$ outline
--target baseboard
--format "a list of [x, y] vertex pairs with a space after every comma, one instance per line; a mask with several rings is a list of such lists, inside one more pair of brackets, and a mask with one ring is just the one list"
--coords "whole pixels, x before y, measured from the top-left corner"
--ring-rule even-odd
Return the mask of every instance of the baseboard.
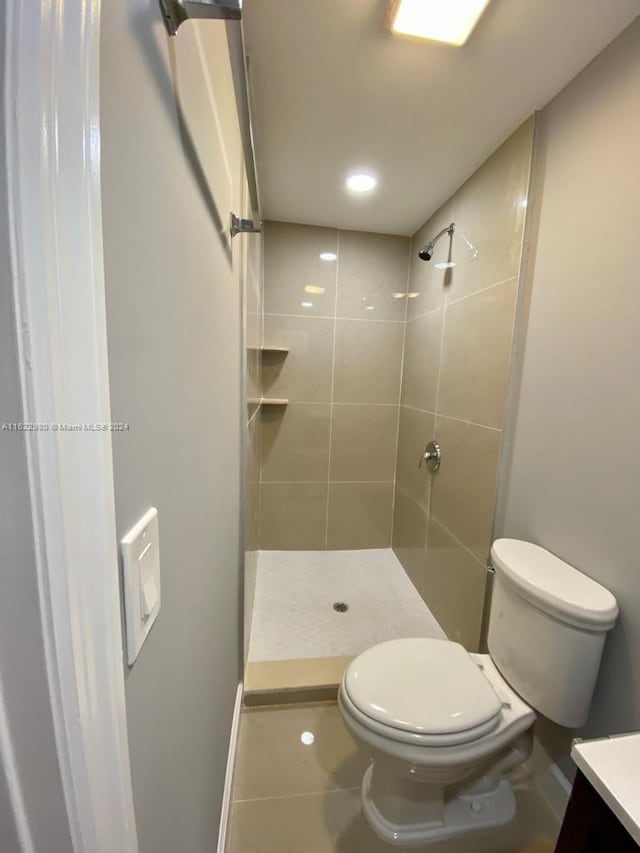
[[227, 848], [232, 796], [233, 781], [241, 712], [243, 693], [243, 683], [239, 682], [237, 689], [230, 736], [224, 788], [220, 819], [217, 853], [225, 853]]
[[532, 778], [537, 789], [549, 807], [560, 824], [563, 818], [571, 792], [572, 785], [557, 765], [553, 761], [538, 739], [534, 736], [533, 751], [525, 766]]

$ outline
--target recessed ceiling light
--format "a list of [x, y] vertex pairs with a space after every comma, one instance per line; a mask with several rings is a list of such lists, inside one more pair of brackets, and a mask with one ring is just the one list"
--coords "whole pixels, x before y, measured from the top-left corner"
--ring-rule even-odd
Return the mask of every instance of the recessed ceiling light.
[[366, 310], [375, 310], [375, 306], [371, 305], [367, 306], [366, 305]]
[[356, 173], [349, 176], [346, 180], [346, 185], [349, 190], [359, 193], [371, 192], [377, 185], [377, 180], [373, 175], [365, 173]]
[[409, 292], [406, 296], [410, 299], [416, 298], [420, 295], [419, 292]]
[[395, 292], [391, 294], [393, 298], [397, 299], [406, 298], [404, 297], [408, 294], [400, 292]]
[[324, 252], [320, 254], [320, 259], [326, 262], [332, 262], [336, 260], [338, 255], [332, 252]]
[[446, 269], [453, 268], [456, 266], [455, 262], [439, 262], [435, 264], [435, 268], [438, 269]]
[[325, 293], [325, 288], [313, 285], [308, 285], [304, 288], [307, 293], [320, 294]]
[[447, 43], [459, 46], [464, 44], [474, 28], [490, 0], [389, 0], [388, 18], [393, 32]]
[[309, 308], [313, 307], [313, 303], [312, 302], [304, 301], [301, 304], [302, 307]]

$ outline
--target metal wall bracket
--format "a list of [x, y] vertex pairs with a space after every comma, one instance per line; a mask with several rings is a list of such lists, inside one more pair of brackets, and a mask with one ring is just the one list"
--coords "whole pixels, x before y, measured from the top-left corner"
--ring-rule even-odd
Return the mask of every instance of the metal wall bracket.
[[262, 231], [261, 222], [257, 226], [253, 220], [239, 218], [233, 213], [231, 213], [231, 218], [230, 231], [231, 237], [235, 237], [239, 233], [259, 233]]
[[210, 19], [241, 20], [241, 0], [160, 0], [160, 5], [166, 25], [170, 35], [175, 36], [181, 24], [185, 21], [191, 19]]

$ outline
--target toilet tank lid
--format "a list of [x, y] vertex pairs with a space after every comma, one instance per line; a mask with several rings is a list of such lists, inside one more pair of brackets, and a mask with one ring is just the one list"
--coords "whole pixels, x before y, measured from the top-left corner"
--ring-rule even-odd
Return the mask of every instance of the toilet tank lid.
[[614, 626], [618, 613], [618, 606], [615, 598], [609, 590], [545, 549], [532, 543], [513, 539], [499, 539], [494, 542], [491, 549], [492, 561], [497, 573], [513, 584], [521, 596], [557, 618], [572, 625], [589, 629], [607, 630]]

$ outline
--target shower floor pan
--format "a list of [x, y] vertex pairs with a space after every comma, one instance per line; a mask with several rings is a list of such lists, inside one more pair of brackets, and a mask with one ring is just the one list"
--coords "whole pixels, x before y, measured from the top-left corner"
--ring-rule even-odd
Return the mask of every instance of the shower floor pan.
[[248, 694], [268, 695], [270, 689], [288, 694], [293, 701], [305, 699], [304, 689], [312, 686], [325, 692], [312, 698], [328, 698], [333, 695], [345, 666], [350, 659], [376, 643], [397, 638], [421, 636], [435, 638], [447, 637], [411, 582], [391, 549], [338, 551], [262, 551], [259, 555], [246, 680]]

